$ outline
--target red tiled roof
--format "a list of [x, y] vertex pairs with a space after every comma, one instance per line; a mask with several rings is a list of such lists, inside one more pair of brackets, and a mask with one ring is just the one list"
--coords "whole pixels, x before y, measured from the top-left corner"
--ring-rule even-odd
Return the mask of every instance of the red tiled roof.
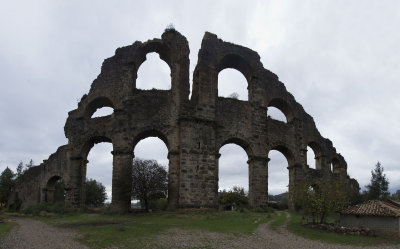
[[350, 215], [376, 216], [397, 217], [400, 217], [400, 203], [388, 200], [388, 201], [375, 200], [371, 200], [360, 204], [349, 207], [338, 212], [341, 214]]

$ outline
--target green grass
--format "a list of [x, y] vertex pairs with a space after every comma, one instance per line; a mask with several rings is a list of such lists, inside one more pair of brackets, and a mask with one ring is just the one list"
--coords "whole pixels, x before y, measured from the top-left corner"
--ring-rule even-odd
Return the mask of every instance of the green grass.
[[11, 222], [8, 222], [6, 217], [2, 215], [0, 215], [0, 220], [4, 221], [2, 222], [4, 223], [0, 223], [0, 241], [9, 233], [14, 226], [15, 224]]
[[62, 216], [46, 217], [36, 217], [40, 220], [55, 225], [77, 229], [82, 236], [79, 241], [93, 248], [103, 248], [111, 246], [119, 246], [133, 248], [141, 248], [150, 241], [152, 236], [159, 234], [170, 228], [175, 228], [187, 230], [201, 230], [213, 232], [240, 234], [249, 234], [260, 224], [271, 220], [272, 216], [266, 213], [244, 212], [221, 212], [212, 211], [200, 213], [185, 213], [181, 212], [171, 213], [159, 213], [141, 214], [121, 215], [79, 214]]
[[[271, 228], [276, 230], [287, 222], [288, 229], [295, 234], [309, 239], [346, 245], [355, 245], [362, 246], [369, 245], [400, 244], [400, 239], [381, 237], [373, 237], [349, 235], [345, 235], [334, 233], [315, 230], [302, 226], [302, 218], [301, 214], [294, 212], [289, 212], [292, 218], [288, 219], [288, 212], [260, 213], [247, 211], [243, 212], [230, 211], [224, 212], [211, 211], [201, 212], [190, 212], [178, 211], [176, 212], [144, 213], [124, 215], [108, 214], [86, 214], [82, 213], [59, 216], [39, 217], [35, 218], [57, 226], [69, 227], [77, 230], [81, 236], [78, 241], [92, 248], [104, 248], [112, 246], [117, 246], [123, 248], [142, 248], [151, 245], [155, 236], [164, 232], [170, 228], [195, 231], [199, 230], [213, 232], [228, 233], [240, 236], [252, 233], [258, 225], [262, 223], [270, 222]], [[330, 220], [333, 222], [335, 217], [331, 216]]]
[[270, 225], [272, 229], [276, 231], [276, 230], [284, 224], [287, 218], [287, 213], [285, 212], [275, 212], [274, 215], [273, 219]]
[[318, 240], [330, 243], [335, 243], [347, 245], [367, 246], [371, 246], [387, 244], [400, 244], [400, 239], [377, 236], [371, 237], [365, 236], [349, 235], [345, 235], [331, 232], [321, 231], [316, 230], [304, 227], [301, 220], [302, 218], [301, 214], [294, 212], [290, 212], [291, 218], [288, 224], [288, 230], [297, 235], [310, 239], [314, 240]]

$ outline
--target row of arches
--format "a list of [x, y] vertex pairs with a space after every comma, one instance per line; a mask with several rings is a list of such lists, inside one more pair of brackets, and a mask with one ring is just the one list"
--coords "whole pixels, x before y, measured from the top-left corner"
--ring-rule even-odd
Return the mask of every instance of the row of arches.
[[[157, 52], [151, 52], [146, 55], [146, 59], [140, 66], [137, 72], [136, 89], [149, 90], [155, 89], [160, 90], [171, 90], [171, 70], [168, 64], [160, 58]], [[240, 70], [236, 69], [237, 66], [234, 66], [227, 62], [226, 62], [223, 69], [218, 73], [218, 96], [222, 97], [233, 98], [240, 100], [247, 101], [249, 93], [248, 90], [248, 80]], [[267, 114], [270, 118], [287, 123], [292, 117], [291, 110], [286, 106], [288, 105], [279, 104], [279, 101], [273, 100], [269, 105]], [[84, 115], [92, 118], [110, 115], [113, 113], [113, 106], [111, 102], [104, 99], [96, 102], [99, 103], [91, 103]]]
[[[235, 186], [239, 186], [244, 187], [245, 191], [249, 191], [249, 170], [248, 166], [249, 154], [249, 149], [234, 140], [229, 140], [221, 146], [219, 150], [220, 156], [218, 163], [218, 175], [219, 179], [218, 184], [219, 190], [229, 189]], [[105, 141], [93, 145], [89, 150], [87, 156], [86, 172], [85, 179], [93, 179], [105, 185], [108, 198], [111, 202], [112, 194], [112, 166], [113, 158], [111, 153], [113, 149], [110, 141]], [[268, 190], [269, 194], [275, 195], [283, 193], [288, 191], [289, 181], [289, 173], [288, 169], [293, 160], [291, 152], [285, 146], [278, 146], [268, 152]], [[157, 137], [143, 135], [139, 137], [134, 149], [134, 154], [136, 158], [157, 160], [168, 172], [168, 150], [166, 142]], [[53, 176], [48, 180], [45, 190], [46, 190], [44, 200], [50, 202], [60, 199], [60, 193], [57, 189], [56, 185], [63, 179], [59, 176]], [[338, 159], [332, 160], [333, 171], [339, 167], [339, 163]]]
[[[100, 98], [100, 101], [97, 99], [90, 103], [87, 108], [86, 112], [93, 118], [111, 116], [114, 110], [111, 102], [105, 98]], [[320, 158], [322, 153], [319, 145], [315, 142], [310, 142], [307, 146], [306, 155], [308, 168], [321, 169], [321, 163]], [[287, 115], [290, 115], [290, 111], [288, 111], [284, 103], [278, 100], [274, 100], [269, 104], [271, 105], [268, 109], [267, 118], [277, 119], [278, 121], [287, 122]], [[339, 168], [337, 159], [333, 159], [330, 166], [332, 172], [337, 173]], [[283, 114], [279, 109], [273, 106], [281, 107], [287, 114]]]

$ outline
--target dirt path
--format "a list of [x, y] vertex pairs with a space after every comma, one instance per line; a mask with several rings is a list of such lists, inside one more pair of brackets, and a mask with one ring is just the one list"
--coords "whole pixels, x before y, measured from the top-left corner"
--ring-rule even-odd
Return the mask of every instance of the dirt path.
[[[154, 237], [149, 238], [143, 248], [210, 248], [223, 249], [238, 248], [242, 249], [246, 248], [285, 249], [343, 249], [362, 248], [360, 247], [345, 246], [325, 243], [307, 239], [297, 236], [287, 231], [286, 225], [281, 226], [275, 231], [270, 228], [269, 224], [261, 224], [251, 235], [235, 234], [228, 234], [195, 230], [170, 229], [163, 233]], [[45, 249], [49, 248], [53, 249], [64, 248], [88, 248], [73, 240], [78, 235], [71, 230], [63, 228], [54, 227], [41, 222], [26, 218], [13, 218], [19, 224], [0, 244], [0, 249], [7, 249], [11, 248], [20, 249]], [[399, 249], [400, 246], [392, 245], [394, 246], [374, 247], [362, 247], [370, 249]]]
[[0, 249], [66, 249], [64, 248], [73, 249], [87, 249], [87, 247], [73, 240], [78, 234], [68, 229], [54, 227], [41, 222], [26, 218], [12, 218], [18, 225], [13, 230], [0, 244]]
[[[247, 249], [261, 249], [259, 248], [268, 249], [344, 249], [360, 248], [377, 249], [399, 249], [400, 247], [396, 245], [392, 246], [368, 247], [345, 246], [320, 242], [303, 238], [290, 233], [286, 228], [286, 224], [280, 227], [275, 231], [270, 228], [269, 224], [261, 224], [252, 235], [237, 235], [198, 231], [189, 231], [177, 229], [168, 230], [166, 233], [158, 236], [155, 241], [156, 245], [149, 245], [149, 248], [207, 248], [226, 249], [230, 248]], [[287, 213], [289, 219], [291, 215]]]

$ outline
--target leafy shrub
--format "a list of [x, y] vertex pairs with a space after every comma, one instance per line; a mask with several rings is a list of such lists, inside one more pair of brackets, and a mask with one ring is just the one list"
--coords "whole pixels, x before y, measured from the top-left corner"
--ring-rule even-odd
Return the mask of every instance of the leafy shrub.
[[60, 214], [65, 214], [75, 212], [76, 210], [72, 208], [64, 207], [66, 206], [62, 203], [38, 203], [40, 204], [30, 206], [23, 210], [23, 213], [28, 214], [30, 214], [36, 216], [40, 215], [41, 212], [53, 213]]
[[236, 207], [240, 207], [247, 206], [248, 202], [248, 198], [245, 194], [244, 189], [243, 187], [234, 186], [231, 191], [230, 189], [229, 191], [224, 190], [219, 192], [219, 199], [220, 205], [222, 205], [226, 211]]
[[159, 210], [163, 210], [163, 211], [167, 210], [168, 206], [168, 199], [166, 198], [162, 198], [158, 200], [157, 205], [157, 209]]
[[256, 212], [267, 213], [273, 213], [274, 211], [274, 209], [270, 207], [257, 207], [259, 208], [256, 208], [252, 211]]

